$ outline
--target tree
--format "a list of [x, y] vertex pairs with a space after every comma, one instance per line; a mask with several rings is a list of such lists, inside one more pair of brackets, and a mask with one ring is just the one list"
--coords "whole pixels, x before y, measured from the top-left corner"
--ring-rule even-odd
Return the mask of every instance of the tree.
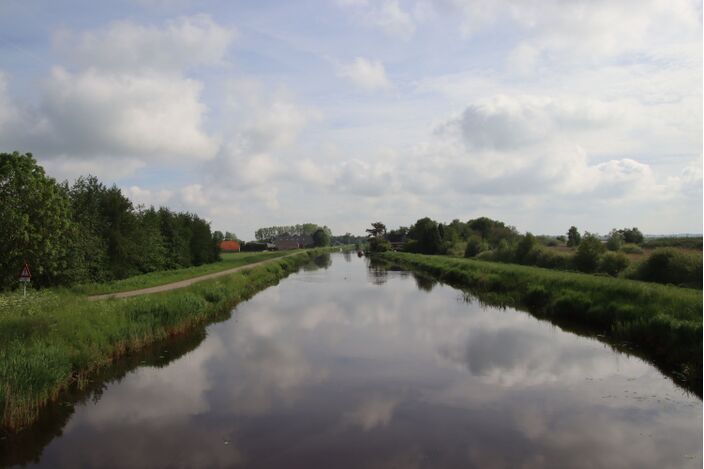
[[599, 271], [606, 273], [612, 276], [617, 276], [619, 273], [627, 268], [629, 264], [629, 260], [627, 256], [620, 252], [606, 252], [601, 258], [599, 265]]
[[227, 231], [226, 231], [224, 235], [224, 240], [236, 241], [238, 239], [235, 233]]
[[434, 221], [427, 217], [420, 219], [409, 229], [408, 237], [416, 241], [412, 245], [412, 249], [417, 252], [427, 254], [436, 254], [441, 252], [442, 248], [442, 240], [438, 228], [438, 224]]
[[323, 229], [319, 227], [312, 235], [313, 243], [315, 247], [322, 247], [330, 245], [330, 235]]
[[470, 229], [478, 234], [483, 240], [487, 240], [490, 232], [495, 223], [495, 221], [487, 217], [481, 217], [476, 219], [470, 220], [467, 224]]
[[586, 232], [578, 247], [574, 259], [575, 266], [578, 270], [589, 273], [596, 271], [599, 264], [599, 258], [606, 248], [597, 235]]
[[[217, 243], [219, 243], [225, 240], [225, 235], [220, 231], [214, 231], [212, 235], [213, 236], [213, 240]], [[228, 234], [232, 234], [230, 233], [228, 232]]]
[[619, 231], [615, 230], [611, 230], [608, 236], [606, 244], [607, 249], [611, 251], [616, 251], [620, 250], [623, 244], [624, 237], [619, 229]]
[[386, 226], [381, 222], [374, 222], [371, 229], [367, 229], [365, 230], [368, 234], [369, 239], [370, 238], [374, 238], [383, 236], [386, 232]]
[[578, 230], [575, 226], [571, 226], [567, 233], [567, 246], [574, 247], [579, 246], [581, 240], [581, 236]]
[[473, 235], [468, 240], [464, 254], [464, 257], [469, 258], [474, 257], [486, 249], [486, 244], [478, 235]]
[[390, 250], [391, 246], [389, 242], [381, 236], [376, 237], [369, 238], [369, 250], [372, 252], [385, 252]]
[[525, 236], [523, 236], [517, 245], [516, 250], [516, 260], [520, 263], [528, 263], [529, 257], [531, 253], [535, 248], [537, 243], [535, 237], [532, 233], [528, 232]]
[[636, 227], [630, 228], [632, 229], [625, 228], [617, 231], [622, 235], [624, 242], [634, 244], [642, 244], [644, 240], [644, 237], [640, 230]]
[[15, 153], [0, 153], [0, 245], [0, 288], [8, 288], [16, 284], [19, 273], [25, 260], [30, 264], [33, 282], [41, 286], [54, 284], [67, 264], [70, 218], [70, 204], [65, 190], [52, 178], [46, 176], [42, 167], [37, 164], [31, 153], [23, 154]]

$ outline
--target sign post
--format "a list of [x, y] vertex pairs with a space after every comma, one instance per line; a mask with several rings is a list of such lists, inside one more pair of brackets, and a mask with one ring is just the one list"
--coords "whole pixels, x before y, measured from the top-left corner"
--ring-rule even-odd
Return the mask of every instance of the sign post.
[[21, 272], [19, 276], [19, 280], [23, 285], [23, 296], [26, 297], [26, 287], [28, 282], [30, 282], [31, 278], [31, 274], [30, 272], [28, 263], [25, 261], [24, 265]]

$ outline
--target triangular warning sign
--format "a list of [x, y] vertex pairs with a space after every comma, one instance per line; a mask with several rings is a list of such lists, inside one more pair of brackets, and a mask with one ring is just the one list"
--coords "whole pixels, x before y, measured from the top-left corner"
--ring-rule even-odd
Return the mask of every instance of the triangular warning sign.
[[21, 279], [27, 279], [31, 278], [31, 275], [28, 264], [25, 262], [19, 277]]

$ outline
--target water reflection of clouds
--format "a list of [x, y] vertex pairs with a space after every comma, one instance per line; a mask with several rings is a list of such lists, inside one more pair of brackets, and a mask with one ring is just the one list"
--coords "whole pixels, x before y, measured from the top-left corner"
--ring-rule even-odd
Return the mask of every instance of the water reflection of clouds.
[[344, 414], [343, 421], [347, 423], [355, 425], [366, 431], [379, 427], [385, 426], [389, 424], [392, 418], [393, 412], [399, 401], [399, 398], [383, 397], [375, 396], [364, 401], [353, 410]]
[[[307, 272], [300, 276], [320, 279], [325, 285], [289, 279], [237, 307], [232, 320], [210, 326], [207, 338], [199, 348], [162, 369], [140, 369], [106, 392], [99, 403], [81, 408], [66, 429], [66, 440], [76, 452], [80, 441], [89, 446], [82, 456], [85, 465], [103, 466], [100, 453], [119, 461], [121, 466], [234, 466], [256, 453], [248, 432], [260, 435], [260, 452], [283, 444], [313, 454], [334, 448], [367, 448], [372, 431], [377, 453], [366, 455], [370, 467], [416, 466], [541, 467], [560, 461], [572, 467], [680, 467], [701, 465], [701, 421], [687, 416], [701, 411], [701, 403], [678, 392], [668, 380], [637, 358], [616, 354], [600, 343], [569, 334], [523, 313], [457, 302], [458, 292], [440, 284], [428, 291], [414, 279], [395, 271], [384, 276], [384, 289], [367, 281], [358, 260], [339, 261], [327, 273]], [[117, 439], [123, 443], [106, 447], [99, 442]], [[285, 466], [287, 455], [269, 459]], [[341, 467], [359, 460], [335, 460]], [[646, 388], [655, 398], [635, 394]], [[116, 453], [127, 448], [134, 453], [121, 457]], [[695, 448], [695, 460], [682, 459]]]
[[120, 383], [119, 387], [109, 387], [103, 395], [97, 405], [89, 405], [85, 407], [79, 407], [77, 414], [66, 427], [67, 431], [73, 426], [88, 425], [94, 428], [99, 428], [103, 425], [118, 422], [126, 424], [135, 424], [151, 421], [171, 422], [177, 420], [186, 420], [192, 416], [210, 410], [205, 394], [212, 386], [213, 382], [206, 366], [208, 361], [225, 352], [222, 342], [217, 339], [205, 341], [197, 348], [189, 353], [182, 359], [177, 360], [162, 368], [147, 367], [139, 368], [125, 377]]

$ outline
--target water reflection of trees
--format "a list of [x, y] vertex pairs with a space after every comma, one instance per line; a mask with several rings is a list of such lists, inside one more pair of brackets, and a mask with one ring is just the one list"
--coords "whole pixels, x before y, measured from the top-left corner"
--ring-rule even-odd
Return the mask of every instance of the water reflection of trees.
[[430, 277], [414, 272], [411, 273], [411, 274], [415, 281], [418, 288], [419, 289], [427, 292], [431, 292], [432, 290], [438, 282]]
[[346, 262], [348, 262], [348, 263], [352, 261], [352, 252], [350, 251], [343, 251], [343, 256]]
[[375, 285], [384, 285], [388, 280], [389, 263], [384, 262], [379, 260], [373, 257], [367, 257], [367, 277], [369, 281]]
[[310, 262], [306, 264], [302, 267], [304, 271], [314, 271], [319, 269], [323, 269], [327, 270], [332, 264], [332, 260], [329, 253], [324, 253], [315, 256]]

